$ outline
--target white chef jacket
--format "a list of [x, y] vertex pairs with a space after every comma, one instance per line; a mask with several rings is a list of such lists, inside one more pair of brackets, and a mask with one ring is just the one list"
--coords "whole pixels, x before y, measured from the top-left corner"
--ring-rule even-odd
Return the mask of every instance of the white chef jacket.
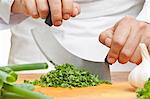
[[[58, 40], [59, 40], [64, 47], [70, 50], [70, 51], [78, 56], [91, 60], [103, 61], [108, 51], [108, 48], [99, 43], [98, 38], [100, 32], [113, 25], [124, 16], [129, 15], [135, 16], [139, 20], [150, 22], [150, 13], [148, 13], [148, 12], [150, 8], [150, 0], [75, 0], [80, 4], [81, 8], [81, 14], [75, 18], [73, 18], [70, 20], [64, 22], [62, 26], [58, 28], [65, 32], [62, 33], [64, 34], [54, 34], [57, 39]], [[27, 19], [12, 28], [12, 44], [10, 54], [9, 62], [12, 63], [22, 63], [37, 62], [41, 62], [46, 60], [36, 45], [32, 37], [31, 33], [31, 29], [39, 27], [38, 24], [41, 21], [35, 20], [31, 18], [27, 18]], [[0, 16], [3, 21], [0, 21], [0, 25], [1, 29], [5, 28], [6, 24], [4, 22], [8, 23], [10, 18], [10, 8], [12, 3], [11, 0], [1, 0], [0, 3]], [[21, 15], [11, 15], [11, 18], [15, 17], [17, 19], [13, 20], [14, 21], [18, 20], [18, 22], [19, 22], [25, 18]], [[6, 11], [4, 11], [4, 6], [5, 8]]]

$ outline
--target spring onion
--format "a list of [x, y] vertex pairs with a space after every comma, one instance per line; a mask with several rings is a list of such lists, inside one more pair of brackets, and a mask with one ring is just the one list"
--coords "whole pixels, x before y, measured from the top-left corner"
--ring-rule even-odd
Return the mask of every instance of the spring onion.
[[15, 80], [16, 82], [18, 75], [14, 72], [17, 71], [30, 70], [43, 69], [47, 69], [48, 67], [49, 66], [45, 63], [38, 63], [36, 64], [30, 64], [16, 65], [10, 66], [0, 67], [0, 99], [33, 99], [31, 98], [38, 99], [52, 99], [52, 97], [49, 97], [37, 92], [33, 92], [34, 88], [34, 86], [30, 84], [15, 84]]
[[48, 67], [48, 64], [46, 63], [37, 63], [33, 64], [25, 64], [17, 65], [5, 66], [8, 67], [14, 71], [19, 71], [32, 70], [45, 69], [49, 68]]

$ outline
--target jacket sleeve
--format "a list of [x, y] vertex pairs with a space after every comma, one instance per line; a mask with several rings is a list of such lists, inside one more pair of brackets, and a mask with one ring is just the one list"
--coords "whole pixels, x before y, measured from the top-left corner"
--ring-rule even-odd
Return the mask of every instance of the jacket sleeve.
[[143, 8], [137, 17], [137, 20], [144, 21], [148, 23], [150, 23], [150, 0], [145, 0], [145, 2], [143, 6]]
[[14, 1], [15, 0], [0, 0], [0, 18], [8, 24], [10, 19], [11, 11], [11, 7]]

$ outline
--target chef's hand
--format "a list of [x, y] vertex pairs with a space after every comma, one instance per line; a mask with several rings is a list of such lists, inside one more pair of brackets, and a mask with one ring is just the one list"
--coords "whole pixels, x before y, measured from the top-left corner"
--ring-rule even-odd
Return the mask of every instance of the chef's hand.
[[80, 13], [80, 9], [79, 5], [72, 0], [15, 0], [12, 6], [12, 12], [15, 13], [22, 13], [28, 16], [32, 16], [34, 18], [44, 18], [44, 19], [48, 16], [49, 10], [48, 4], [50, 5], [51, 15], [53, 24], [56, 26], [58, 26], [62, 24], [62, 20], [65, 19], [63, 20], [67, 20], [71, 17], [74, 17]]
[[142, 62], [141, 57], [139, 45], [140, 41], [141, 42], [146, 44], [149, 51], [150, 53], [150, 24], [148, 24], [148, 23], [136, 20], [135, 17], [130, 16], [126, 16], [117, 23], [114, 27], [110, 28], [103, 32], [101, 34], [99, 37], [99, 41], [106, 46], [110, 48], [109, 52], [108, 53], [107, 61], [112, 64], [116, 62], [117, 60], [121, 63], [124, 64], [128, 62], [129, 61], [133, 63], [134, 63], [138, 64]]

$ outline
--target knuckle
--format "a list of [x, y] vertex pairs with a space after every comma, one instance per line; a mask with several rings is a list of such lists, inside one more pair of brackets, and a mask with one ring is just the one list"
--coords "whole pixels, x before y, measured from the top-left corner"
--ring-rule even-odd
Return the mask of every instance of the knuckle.
[[53, 16], [54, 20], [58, 21], [56, 20], [62, 20], [62, 16], [58, 14], [54, 14]]
[[54, 20], [57, 21], [62, 20], [62, 17], [59, 15], [54, 15]]
[[130, 25], [134, 23], [135, 22], [135, 18], [132, 16], [125, 16], [121, 22], [118, 24], [123, 25], [130, 24]]
[[104, 32], [100, 33], [99, 37], [99, 41], [103, 44], [104, 44], [106, 36]]
[[72, 13], [72, 9], [70, 8], [64, 8], [64, 13], [68, 13], [68, 14]]
[[139, 22], [138, 27], [139, 25], [139, 29], [143, 29], [147, 28], [147, 24], [146, 24], [143, 22]]
[[124, 44], [125, 43], [121, 40], [117, 39], [115, 39], [113, 43], [117, 48], [122, 48]]
[[109, 55], [109, 57], [112, 57], [116, 59], [118, 58], [118, 54], [116, 52], [112, 51]]
[[39, 9], [40, 11], [40, 13], [45, 14], [46, 14], [50, 11], [49, 10], [48, 8], [43, 8]]
[[129, 61], [130, 57], [130, 53], [127, 52], [129, 51], [121, 51], [118, 61], [119, 63], [124, 64], [125, 64]]
[[132, 55], [131, 54], [129, 50], [123, 50], [122, 52], [121, 50], [120, 56], [125, 59], [130, 59], [128, 58]]
[[38, 15], [37, 11], [33, 10], [27, 11], [31, 14], [29, 15], [36, 16]]
[[52, 14], [53, 18], [57, 20], [61, 20], [62, 18], [62, 14], [60, 10], [61, 9], [53, 9], [52, 13], [53, 12]]
[[104, 31], [100, 33], [100, 37], [101, 36], [105, 35], [105, 31]]
[[123, 26], [126, 25], [127, 20], [126, 22], [126, 20], [122, 20], [119, 24], [119, 26]]
[[39, 12], [40, 17], [42, 18], [46, 18], [48, 15], [48, 11], [49, 13], [48, 9], [41, 9]]
[[103, 43], [102, 35], [100, 34], [99, 38], [99, 42], [102, 43]]

